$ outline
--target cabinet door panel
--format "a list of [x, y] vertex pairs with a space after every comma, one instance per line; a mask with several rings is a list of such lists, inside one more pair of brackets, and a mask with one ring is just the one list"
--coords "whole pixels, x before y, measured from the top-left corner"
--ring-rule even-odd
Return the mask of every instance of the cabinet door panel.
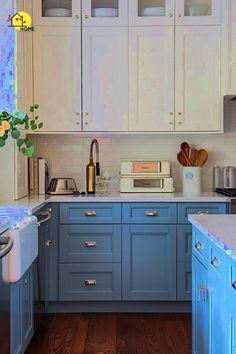
[[80, 55], [81, 51], [80, 46], [80, 28], [58, 27], [36, 27], [34, 34], [34, 102], [41, 104], [38, 112], [39, 116], [44, 122], [44, 126], [42, 130], [46, 132], [56, 131], [71, 131], [80, 130], [80, 64], [81, 60]]
[[174, 25], [174, 9], [175, 7], [174, 0], [129, 0], [129, 24], [132, 26], [145, 26], [166, 25]]
[[25, 350], [29, 343], [32, 337], [33, 333], [33, 284], [32, 271], [32, 267], [23, 277], [21, 282], [22, 292], [22, 326], [23, 346], [24, 350]]
[[209, 354], [210, 352], [209, 344], [210, 340], [209, 317], [209, 294], [207, 290], [207, 270], [193, 255], [192, 260], [192, 293], [193, 291], [192, 300], [192, 306], [193, 328], [193, 354]]
[[83, 31], [83, 124], [83, 130], [90, 131], [123, 131], [127, 130], [128, 124], [128, 29], [123, 27], [114, 27], [110, 28], [102, 27], [86, 27]]
[[122, 269], [123, 279], [123, 300], [129, 300], [157, 301], [160, 300], [176, 300], [176, 227], [173, 225], [169, 226], [165, 225], [123, 225], [123, 232], [122, 248], [123, 260]]
[[227, 31], [228, 49], [227, 54], [228, 66], [228, 70], [227, 74], [228, 78], [227, 83], [227, 94], [236, 94], [236, 4], [235, 0], [229, 0], [228, 3], [228, 11], [227, 16], [228, 26]]
[[221, 28], [214, 26], [188, 26], [184, 27], [176, 27], [176, 82], [175, 86], [176, 98], [176, 131], [220, 131], [222, 127], [221, 123], [222, 113], [221, 80]]
[[178, 25], [221, 25], [221, 0], [176, 0], [176, 19], [175, 23]]
[[11, 354], [17, 354], [21, 352], [23, 343], [22, 342], [22, 324], [21, 326], [22, 312], [21, 293], [21, 289], [20, 282], [18, 282], [11, 285], [11, 314], [10, 321], [11, 323], [10, 327], [11, 339]]
[[141, 27], [133, 27], [129, 29], [129, 60], [130, 64], [129, 71], [129, 130], [134, 131], [170, 131], [174, 130], [174, 27], [168, 26], [164, 27], [153, 27], [149, 28]]

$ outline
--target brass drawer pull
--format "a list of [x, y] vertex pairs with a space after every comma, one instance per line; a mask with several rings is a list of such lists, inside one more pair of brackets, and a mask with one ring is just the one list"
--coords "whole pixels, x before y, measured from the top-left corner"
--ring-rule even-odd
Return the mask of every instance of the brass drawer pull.
[[195, 244], [195, 248], [198, 250], [202, 250], [204, 247], [204, 245], [200, 242], [198, 242]]
[[200, 211], [199, 210], [198, 215], [207, 215], [210, 213], [207, 211]]
[[94, 241], [87, 241], [85, 242], [84, 243], [85, 247], [92, 248], [97, 247], [97, 243]]
[[236, 291], [236, 282], [235, 280], [232, 284], [232, 286]]
[[96, 211], [86, 211], [85, 214], [85, 216], [91, 217], [96, 216]]
[[95, 286], [97, 282], [95, 281], [97, 280], [85, 280], [84, 282], [86, 286]]
[[156, 211], [147, 211], [145, 212], [146, 216], [153, 217], [158, 215], [158, 212]]
[[220, 263], [220, 262], [215, 256], [211, 262], [211, 264], [215, 267], [219, 267]]

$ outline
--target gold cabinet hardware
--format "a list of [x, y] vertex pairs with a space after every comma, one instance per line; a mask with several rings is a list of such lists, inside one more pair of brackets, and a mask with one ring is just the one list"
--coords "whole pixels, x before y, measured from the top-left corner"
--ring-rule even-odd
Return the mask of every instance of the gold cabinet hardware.
[[145, 212], [146, 216], [153, 217], [158, 215], [158, 212], [156, 211], [147, 211]]
[[87, 211], [83, 214], [85, 214], [85, 216], [91, 217], [96, 216], [96, 211]]

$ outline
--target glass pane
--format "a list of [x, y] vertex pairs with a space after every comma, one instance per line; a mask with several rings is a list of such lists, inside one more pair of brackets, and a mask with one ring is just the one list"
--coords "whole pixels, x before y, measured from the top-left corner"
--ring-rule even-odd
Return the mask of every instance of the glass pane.
[[185, 0], [185, 16], [211, 16], [212, 14], [212, 0]]
[[72, 17], [72, 0], [41, 0], [42, 2], [42, 16], [45, 17]]
[[165, 16], [165, 0], [138, 0], [138, 16]]
[[[92, 0], [92, 4], [91, 9], [92, 13], [91, 14], [92, 17], [118, 17], [119, 15], [119, 9], [118, 0]], [[90, 0], [85, 0], [88, 1]], [[122, 1], [124, 0], [120, 0]]]

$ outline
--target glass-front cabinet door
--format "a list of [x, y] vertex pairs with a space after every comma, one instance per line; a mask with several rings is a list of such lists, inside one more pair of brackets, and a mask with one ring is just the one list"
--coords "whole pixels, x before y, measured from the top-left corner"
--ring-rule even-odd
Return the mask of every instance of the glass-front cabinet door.
[[176, 24], [179, 25], [221, 25], [221, 0], [180, 0], [176, 0], [176, 11], [175, 15], [176, 17]]
[[80, 26], [81, 12], [80, 8], [81, 6], [81, 0], [34, 0], [33, 12], [34, 14], [34, 25], [38, 26], [43, 26], [47, 25], [54, 26], [52, 25], [61, 26]]
[[128, 26], [128, 0], [82, 0], [82, 22], [83, 26]]
[[175, 4], [174, 0], [129, 0], [129, 24], [132, 26], [141, 26], [164, 25], [170, 25], [174, 24], [174, 12]]

